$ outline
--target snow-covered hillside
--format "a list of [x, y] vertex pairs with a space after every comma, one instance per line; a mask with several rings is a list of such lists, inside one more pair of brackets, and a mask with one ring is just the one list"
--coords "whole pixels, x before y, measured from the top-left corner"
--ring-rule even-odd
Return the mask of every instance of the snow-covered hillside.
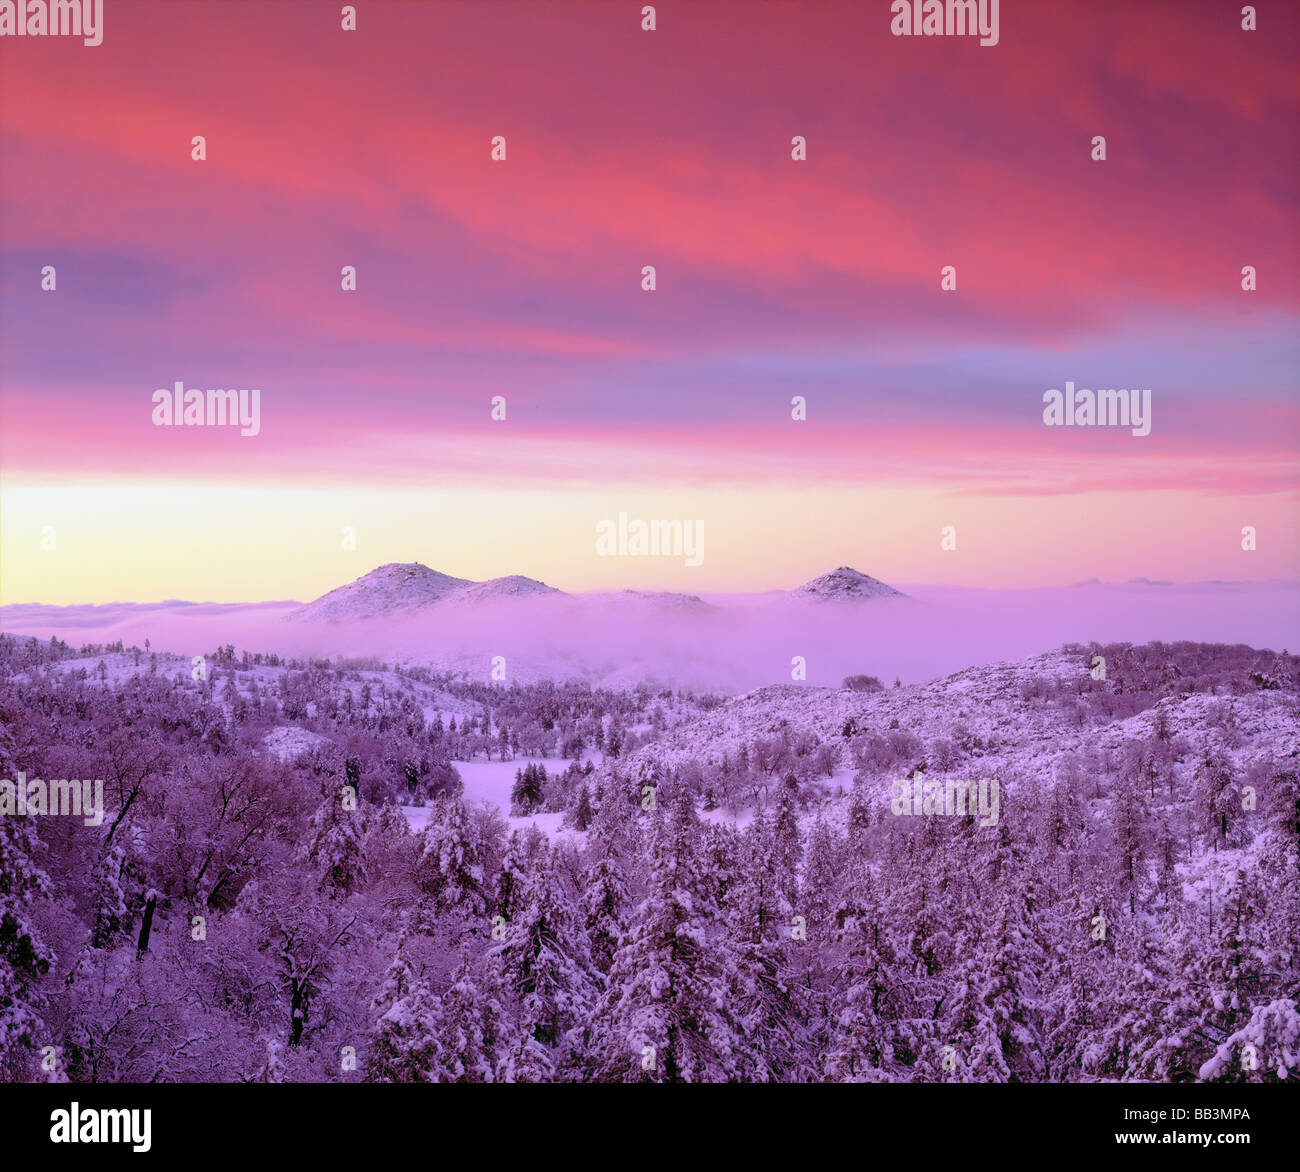
[[1063, 772], [1107, 771], [1134, 745], [1159, 744], [1174, 746], [1162, 767], [1165, 783], [1184, 795], [1206, 759], [1220, 753], [1241, 776], [1264, 759], [1300, 757], [1300, 703], [1295, 692], [1269, 686], [1236, 695], [1224, 688], [1209, 692], [1183, 690], [1178, 681], [1152, 704], [1135, 688], [1116, 692], [1114, 683], [1092, 678], [1089, 650], [1075, 646], [1012, 662], [985, 665], [926, 682], [868, 693], [793, 685], [767, 686], [675, 723], [629, 758], [605, 767], [635, 777], [687, 769], [692, 772], [736, 761], [762, 740], [821, 745], [830, 768], [887, 784], [918, 770], [931, 779], [990, 777], [1014, 785], [1051, 786]]
[[874, 578], [847, 566], [841, 566], [834, 570], [809, 581], [790, 593], [795, 598], [810, 598], [832, 602], [848, 602], [889, 597], [903, 597], [901, 592]]
[[452, 577], [416, 562], [386, 564], [345, 585], [333, 590], [291, 613], [290, 618], [301, 621], [348, 622], [414, 611], [433, 604], [462, 588], [472, 585], [470, 580]]
[[561, 591], [540, 581], [521, 575], [512, 575], [474, 583], [461, 587], [445, 596], [442, 601], [449, 603], [486, 603], [515, 598], [554, 595], [562, 595]]
[[[345, 1038], [361, 1038], [369, 1078], [456, 1078], [459, 1067], [429, 1068], [450, 1005], [474, 1025], [447, 1037], [506, 1037], [492, 1077], [520, 1078], [518, 1037], [536, 1037], [529, 980], [545, 954], [573, 1044], [537, 1051], [536, 1079], [640, 1079], [638, 1031], [665, 1002], [641, 977], [665, 971], [689, 1001], [679, 1053], [694, 1055], [691, 1079], [737, 1081], [1281, 1081], [1291, 1079], [1300, 1027], [1300, 660], [1284, 653], [1223, 644], [1089, 644], [975, 667], [904, 687], [855, 676], [848, 687], [768, 686], [730, 699], [655, 687], [599, 688], [574, 680], [499, 683], [373, 660], [290, 659], [221, 645], [191, 658], [114, 643], [82, 646], [0, 636], [0, 777], [105, 777], [102, 827], [0, 818], [0, 872], [39, 875], [43, 902], [19, 911], [64, 962], [34, 971], [26, 995], [66, 1036], [109, 1039], [86, 1057], [69, 1045], [76, 1080], [145, 1081], [161, 1062], [178, 1079], [224, 1072], [234, 1040], [272, 1020], [293, 1031], [297, 941], [329, 960], [331, 982], [313, 994], [310, 1020], [341, 1023], [319, 1054], [305, 1032], [296, 1058], [302, 1077], [324, 1078]], [[132, 1018], [96, 984], [109, 962], [156, 992]], [[895, 808], [895, 786], [919, 775], [942, 795], [933, 808]], [[978, 813], [943, 808], [945, 781], [981, 782]], [[204, 915], [214, 947], [194, 952], [191, 914]], [[176, 1012], [201, 1047], [176, 1050]], [[249, 990], [248, 971], [264, 993], [212, 997], [212, 987]]]

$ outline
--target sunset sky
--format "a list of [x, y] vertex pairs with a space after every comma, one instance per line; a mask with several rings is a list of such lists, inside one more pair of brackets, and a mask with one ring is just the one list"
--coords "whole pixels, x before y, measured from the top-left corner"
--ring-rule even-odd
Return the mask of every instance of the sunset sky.
[[[566, 589], [768, 590], [848, 564], [890, 582], [1012, 587], [1143, 576], [1173, 580], [1300, 578], [1300, 250], [1297, 238], [1300, 9], [1260, 3], [1259, 32], [1241, 31], [1239, 3], [1002, 0], [999, 42], [891, 36], [889, 3], [659, 3], [656, 32], [641, 31], [640, 2], [361, 2], [356, 33], [340, 30], [339, 4], [105, 0], [103, 45], [56, 37], [0, 40], [0, 602], [311, 598], [384, 562], [418, 560], [463, 578], [525, 573]], [[1065, 385], [1152, 388], [1152, 433], [1043, 426], [1043, 391]], [[259, 387], [262, 431], [152, 426], [152, 393], [179, 380], [191, 388]], [[705, 560], [595, 557], [595, 524], [619, 514], [704, 521]], [[341, 266], [357, 266], [357, 292], [341, 291]], [[1258, 266], [1258, 292], [1241, 291], [1245, 264]], [[807, 162], [791, 160], [791, 136], [807, 136]], [[807, 397], [807, 422], [790, 420], [793, 395]], [[940, 290], [942, 266], [956, 266], [957, 292]], [[492, 136], [506, 136], [507, 161], [490, 160]], [[657, 290], [641, 291], [641, 266], [656, 266]], [[492, 396], [506, 397], [507, 421], [489, 419]], [[1242, 526], [1257, 527], [1258, 550], [1241, 550]], [[56, 266], [57, 292], [40, 290], [44, 265]], [[957, 550], [940, 550], [942, 526], [956, 526]], [[206, 136], [207, 161], [191, 160], [192, 136]], [[1107, 137], [1107, 161], [1089, 157], [1096, 134]]]

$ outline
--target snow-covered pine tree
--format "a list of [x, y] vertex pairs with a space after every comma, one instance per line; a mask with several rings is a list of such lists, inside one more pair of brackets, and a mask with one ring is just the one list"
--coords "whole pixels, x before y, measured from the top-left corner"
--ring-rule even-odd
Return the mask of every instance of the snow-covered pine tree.
[[810, 937], [823, 940], [830, 927], [834, 911], [840, 900], [845, 862], [843, 844], [823, 817], [818, 817], [809, 835], [809, 844], [800, 891], [799, 910], [807, 919]]
[[435, 801], [428, 821], [419, 836], [420, 852], [416, 867], [417, 880], [422, 891], [432, 899], [434, 912], [442, 913], [453, 909], [467, 916], [482, 916], [487, 910], [485, 883], [486, 847], [479, 829], [460, 798], [446, 794]]
[[1214, 1055], [1201, 1066], [1197, 1076], [1200, 1081], [1231, 1082], [1278, 1082], [1294, 1079], [1300, 1067], [1300, 1010], [1295, 999], [1281, 998], [1256, 1006], [1246, 1024], [1232, 1033], [1215, 1051]]
[[822, 1072], [827, 1080], [839, 1082], [890, 1082], [897, 1072], [894, 1043], [897, 1022], [908, 1013], [909, 998], [897, 968], [897, 957], [884, 923], [885, 919], [868, 864], [860, 859], [841, 900], [832, 932], [832, 965], [835, 976], [831, 997], [831, 1028]]
[[353, 793], [348, 787], [338, 784], [329, 787], [323, 800], [313, 816], [301, 849], [301, 859], [312, 865], [318, 877], [320, 889], [334, 898], [345, 897], [365, 883], [367, 875], [365, 852], [365, 819], [353, 801], [351, 809], [345, 808], [345, 795]]
[[701, 854], [704, 865], [705, 895], [724, 915], [735, 903], [734, 890], [744, 874], [740, 858], [740, 838], [730, 826], [707, 822], [702, 825], [701, 844]]
[[[1260, 906], [1260, 889], [1253, 879], [1241, 871], [1222, 894], [1213, 900], [1213, 921], [1208, 920], [1209, 910], [1187, 905], [1171, 936], [1164, 985], [1146, 1006], [1145, 1040], [1129, 1063], [1128, 1077], [1177, 1082], [1193, 1080], [1235, 1032], [1250, 1020], [1254, 1008], [1270, 999], [1269, 977], [1262, 962], [1268, 954], [1261, 933], [1265, 925]], [[1151, 1021], [1150, 1002], [1160, 1007]]]
[[598, 1064], [602, 1077], [616, 1081], [693, 1082], [726, 1081], [743, 1076], [748, 1056], [748, 1039], [732, 1001], [738, 978], [736, 953], [714, 910], [700, 894], [705, 886], [698, 850], [699, 821], [690, 798], [682, 795], [666, 810], [660, 805], [650, 839], [648, 889], [613, 960], [606, 993], [595, 1012], [593, 1032], [598, 1034]]
[[1142, 897], [1147, 884], [1146, 855], [1142, 822], [1142, 802], [1134, 777], [1126, 770], [1120, 774], [1110, 801], [1109, 819], [1111, 830], [1113, 880], [1117, 894], [1127, 905], [1130, 916], [1136, 915], [1138, 902]]
[[478, 1083], [514, 1081], [513, 1055], [518, 1048], [518, 1037], [502, 1008], [499, 991], [491, 972], [477, 975], [467, 955], [462, 957], [451, 983], [440, 999], [440, 1014], [437, 1037], [438, 1051], [432, 1073], [432, 1081]]
[[604, 852], [587, 861], [583, 876], [582, 907], [593, 967], [602, 974], [608, 974], [625, 928], [629, 901], [629, 886], [620, 856], [614, 852]]
[[798, 820], [797, 795], [797, 782], [792, 773], [780, 786], [772, 828], [771, 865], [784, 901], [784, 910], [792, 908], [797, 900], [799, 867], [802, 861], [803, 847]]
[[846, 829], [848, 850], [852, 857], [866, 857], [870, 853], [873, 813], [869, 782], [860, 782], [855, 778], [850, 795]]
[[1029, 929], [1025, 893], [1017, 884], [1009, 883], [1000, 891], [1000, 906], [983, 942], [982, 966], [985, 982], [984, 999], [992, 1013], [1003, 1059], [1011, 1081], [1041, 1082], [1045, 1067], [1039, 983], [1044, 959]]
[[745, 1025], [745, 1081], [783, 1081], [799, 1078], [805, 1061], [799, 1053], [799, 1038], [806, 1013], [796, 993], [791, 971], [791, 950], [811, 950], [806, 937], [806, 923], [799, 925], [799, 940], [794, 939], [790, 904], [781, 892], [771, 852], [772, 835], [763, 832], [761, 815], [757, 820], [759, 831], [745, 835], [739, 880], [730, 885], [728, 929], [736, 941], [739, 980], [733, 1005]]
[[[41, 845], [31, 819], [0, 816], [0, 1072], [9, 1071], [14, 1078], [25, 1078], [41, 1025], [41, 980], [56, 958], [45, 942], [32, 914], [34, 901], [51, 893], [50, 879], [36, 862]], [[9, 751], [13, 736], [0, 724], [0, 778], [12, 779], [18, 774]]]
[[941, 1061], [937, 1073], [934, 1069], [934, 1051], [928, 1054], [921, 1067], [927, 1079], [937, 1076], [940, 1081], [963, 1082], [1007, 1082], [1011, 1080], [1011, 1072], [1003, 1052], [997, 1017], [988, 1002], [990, 984], [978, 960], [962, 958], [948, 977], [949, 994], [943, 1005], [939, 1034], [941, 1055], [950, 1047], [951, 1064]]
[[1240, 807], [1231, 762], [1224, 748], [1216, 744], [1207, 751], [1195, 774], [1193, 797], [1196, 821], [1207, 845], [1216, 851], [1231, 844], [1230, 837]]
[[434, 1073], [439, 1067], [439, 1039], [442, 1023], [442, 1003], [434, 996], [426, 982], [414, 975], [400, 945], [398, 952], [387, 971], [381, 988], [372, 1005], [372, 1010], [377, 1015], [366, 1056], [366, 1079], [372, 1082], [433, 1082]]
[[519, 909], [521, 896], [527, 873], [522, 859], [523, 849], [522, 839], [519, 830], [513, 830], [507, 846], [496, 879], [491, 909], [493, 916], [499, 916], [508, 922], [514, 919]]
[[504, 939], [491, 950], [501, 988], [517, 1009], [516, 1024], [523, 1043], [515, 1073], [521, 1078], [526, 1073], [530, 1081], [548, 1080], [554, 1074], [572, 1070], [575, 1065], [574, 1041], [570, 1032], [587, 1020], [599, 990], [599, 978], [592, 965], [586, 935], [552, 852], [532, 866], [520, 895], [518, 915], [506, 926]]
[[110, 845], [100, 853], [91, 876], [95, 917], [91, 935], [91, 946], [97, 948], [111, 948], [120, 942], [127, 917], [127, 907], [121, 884], [125, 853], [120, 843]]
[[586, 831], [590, 826], [594, 817], [591, 800], [590, 789], [585, 781], [581, 781], [577, 785], [574, 798], [566, 814], [565, 823], [579, 831]]

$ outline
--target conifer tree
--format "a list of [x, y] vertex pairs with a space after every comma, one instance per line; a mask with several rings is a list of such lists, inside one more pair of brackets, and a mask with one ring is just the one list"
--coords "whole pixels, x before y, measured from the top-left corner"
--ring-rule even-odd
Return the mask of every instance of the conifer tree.
[[420, 851], [416, 867], [417, 878], [422, 891], [432, 899], [435, 913], [455, 909], [465, 915], [479, 916], [485, 913], [487, 905], [485, 882], [486, 843], [460, 798], [446, 794], [435, 801], [430, 817], [419, 837]]
[[616, 852], [607, 851], [597, 855], [585, 868], [582, 894], [584, 923], [590, 944], [590, 954], [594, 968], [603, 975], [608, 973], [624, 932], [629, 900], [629, 887], [621, 859]]
[[379, 1082], [431, 1082], [439, 1061], [438, 1039], [441, 1028], [441, 1003], [432, 993], [426, 981], [415, 977], [401, 947], [389, 967], [372, 1007], [377, 1016], [366, 1058], [366, 1081]]
[[332, 786], [313, 816], [300, 856], [316, 870], [321, 890], [336, 898], [346, 896], [366, 882], [365, 837], [364, 817], [357, 808], [345, 809], [345, 795], [356, 793], [343, 786]]
[[[52, 892], [49, 878], [36, 861], [41, 845], [31, 819], [0, 815], [0, 1073], [10, 1066], [18, 1077], [38, 1037], [41, 1026], [40, 1010], [43, 999], [39, 983], [56, 959], [53, 952], [45, 942], [33, 916], [34, 902]], [[0, 778], [12, 779], [18, 776], [9, 751], [13, 739], [8, 729], [0, 724]]]
[[517, 1028], [525, 1043], [520, 1055], [531, 1081], [538, 1080], [574, 1066], [572, 1030], [587, 1019], [598, 992], [598, 977], [591, 963], [586, 934], [552, 855], [534, 865], [522, 890], [517, 918], [507, 925], [504, 939], [492, 951], [501, 987], [517, 1008]]
[[869, 869], [864, 861], [854, 868], [853, 878], [840, 905], [833, 930], [836, 974], [836, 995], [833, 1002], [831, 1033], [824, 1066], [825, 1078], [840, 1082], [891, 1082], [894, 1070], [896, 1023], [906, 1014], [908, 998], [897, 968], [897, 958], [884, 925], [884, 916]]
[[730, 892], [734, 910], [726, 917], [736, 941], [739, 980], [734, 1003], [745, 1029], [745, 1079], [749, 1081], [784, 1081], [798, 1076], [805, 1061], [799, 1053], [799, 1029], [805, 1014], [792, 979], [790, 951], [808, 951], [806, 920], [794, 921], [768, 856], [772, 837], [762, 832], [762, 819], [757, 819], [761, 831], [745, 836], [742, 873]]
[[700, 896], [704, 884], [698, 852], [698, 819], [690, 799], [683, 797], [658, 812], [650, 840], [650, 868], [647, 891], [613, 960], [607, 990], [594, 1019], [603, 1029], [599, 1059], [603, 1076], [617, 1081], [705, 1082], [740, 1078], [748, 1056], [744, 1028], [730, 1002], [737, 979], [737, 958], [715, 910]]
[[476, 974], [468, 957], [463, 956], [448, 988], [440, 997], [435, 1061], [432, 1070], [432, 1082], [485, 1083], [515, 1081], [512, 1057], [518, 1046], [518, 1039], [502, 1006], [498, 988], [490, 972], [482, 977]]

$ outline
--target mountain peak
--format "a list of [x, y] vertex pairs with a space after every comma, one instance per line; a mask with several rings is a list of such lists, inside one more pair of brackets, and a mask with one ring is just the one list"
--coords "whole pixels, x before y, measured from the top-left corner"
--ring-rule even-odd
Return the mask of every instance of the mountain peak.
[[436, 602], [454, 591], [474, 584], [467, 580], [440, 573], [419, 562], [406, 563], [387, 563], [297, 609], [288, 617], [321, 621], [343, 621], [376, 617], [413, 610]]
[[459, 588], [451, 595], [451, 600], [459, 602], [488, 602], [500, 599], [562, 594], [558, 589], [540, 581], [523, 575], [510, 575], [479, 582], [473, 582]]
[[829, 601], [848, 601], [886, 597], [903, 597], [902, 593], [882, 582], [847, 566], [842, 566], [804, 584], [792, 593], [797, 596], [808, 597]]

